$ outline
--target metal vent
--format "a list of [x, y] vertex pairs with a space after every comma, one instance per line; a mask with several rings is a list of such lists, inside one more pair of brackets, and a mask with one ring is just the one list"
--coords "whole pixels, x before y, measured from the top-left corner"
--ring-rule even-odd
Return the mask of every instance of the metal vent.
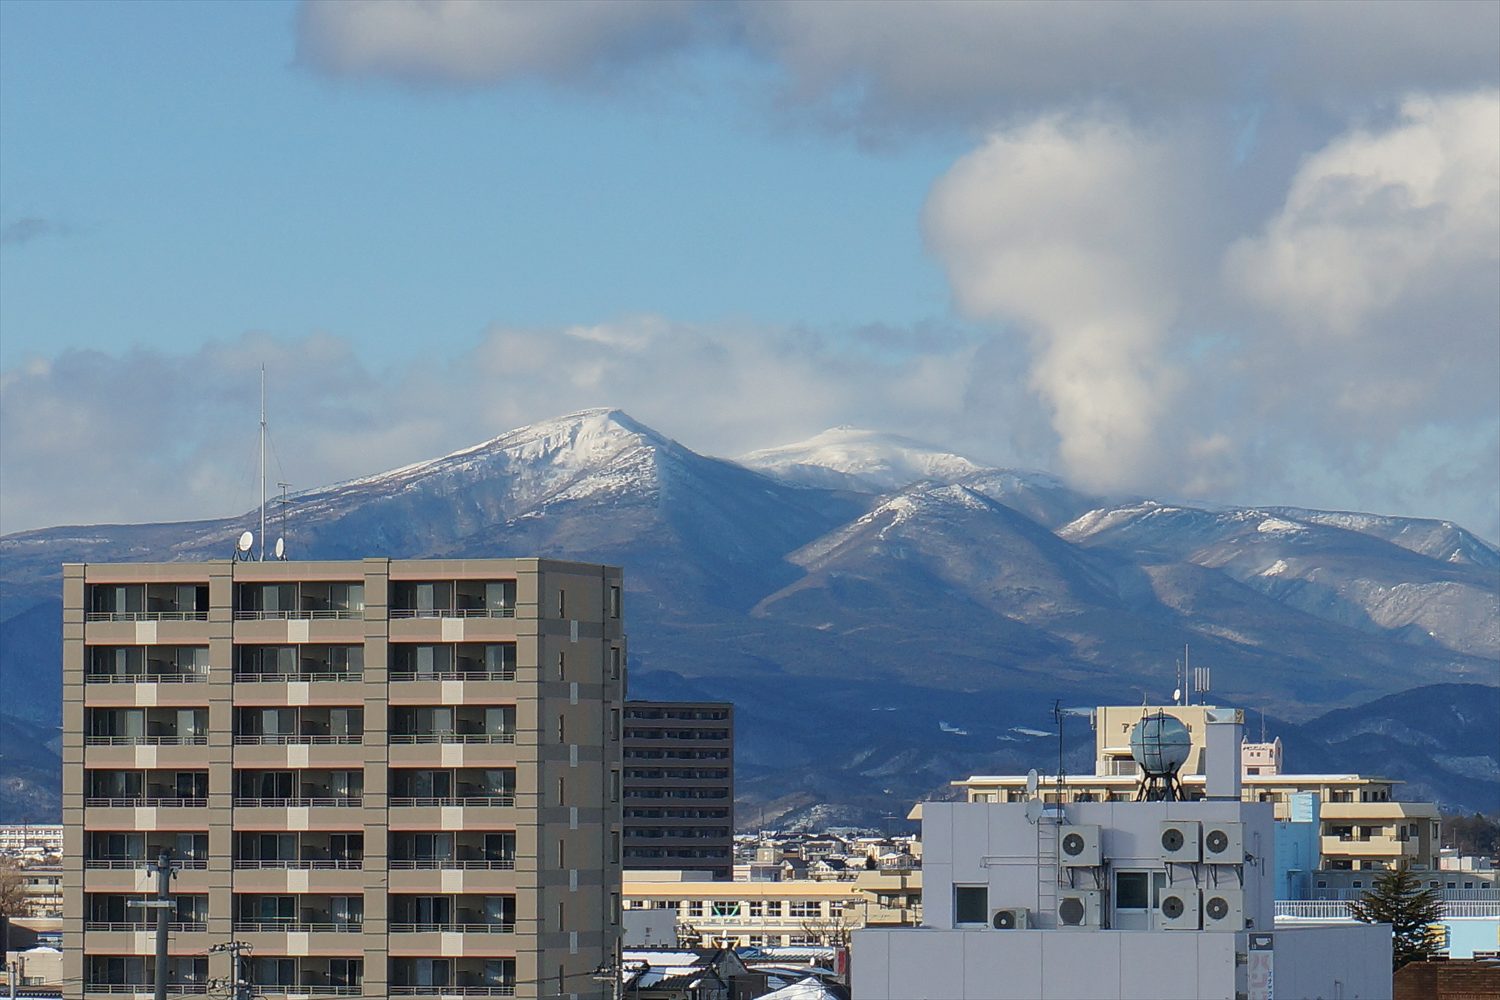
[[1083, 901], [1075, 897], [1067, 897], [1060, 901], [1058, 908], [1058, 916], [1062, 924], [1069, 926], [1079, 926], [1084, 923], [1086, 911]]

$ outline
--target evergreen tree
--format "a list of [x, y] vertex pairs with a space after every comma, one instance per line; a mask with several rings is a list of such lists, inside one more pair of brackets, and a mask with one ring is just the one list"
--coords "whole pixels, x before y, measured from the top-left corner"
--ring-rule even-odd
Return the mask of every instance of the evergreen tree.
[[1411, 962], [1433, 959], [1440, 949], [1428, 932], [1429, 925], [1441, 922], [1443, 915], [1442, 899], [1436, 890], [1423, 887], [1419, 879], [1403, 864], [1380, 874], [1359, 901], [1350, 901], [1349, 908], [1354, 917], [1362, 922], [1390, 924], [1393, 934], [1393, 964], [1396, 970]]

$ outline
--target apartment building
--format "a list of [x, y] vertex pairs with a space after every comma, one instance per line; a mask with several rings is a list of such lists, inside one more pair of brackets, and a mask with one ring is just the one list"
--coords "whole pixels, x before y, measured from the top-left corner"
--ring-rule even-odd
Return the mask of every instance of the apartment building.
[[62, 849], [63, 827], [57, 824], [0, 824], [0, 856], [7, 857], [36, 858], [59, 855]]
[[731, 879], [734, 863], [733, 705], [726, 702], [659, 702], [630, 700], [624, 705], [624, 867], [629, 870], [691, 870], [708, 872], [717, 879]]
[[228, 956], [205, 954], [211, 945], [238, 939], [251, 946], [248, 970], [258, 995], [597, 997], [603, 988], [589, 973], [614, 954], [619, 932], [621, 768], [619, 744], [625, 659], [620, 569], [537, 559], [371, 560], [69, 565], [64, 566], [64, 795], [65, 997], [72, 998], [147, 990], [155, 975], [148, 921], [130, 901], [156, 889], [149, 865], [166, 850], [176, 866], [170, 946], [172, 994], [204, 993], [209, 978], [228, 975]]
[[[868, 926], [913, 926], [921, 920], [921, 871], [897, 873], [863, 871], [848, 880], [722, 881], [700, 871], [627, 871], [623, 882], [627, 925], [639, 923], [637, 915], [646, 910], [666, 917], [657, 931], [671, 930], [679, 943], [691, 947], [829, 946], [846, 945], [851, 931]], [[626, 944], [662, 944], [666, 941], [632, 942]]]
[[[1436, 869], [1440, 845], [1439, 812], [1435, 803], [1398, 801], [1396, 787], [1400, 782], [1389, 778], [1350, 774], [1300, 774], [1284, 772], [1280, 742], [1241, 744], [1242, 796], [1245, 801], [1271, 803], [1277, 820], [1291, 820], [1293, 797], [1303, 793], [1315, 793], [1320, 804], [1319, 869], [1356, 871], [1378, 869], [1404, 862], [1418, 869]], [[1061, 802], [1120, 802], [1135, 799], [1140, 771], [1130, 755], [1128, 730], [1145, 715], [1159, 710], [1155, 707], [1114, 706], [1095, 709], [1096, 757], [1094, 774], [1064, 776]], [[1185, 799], [1202, 799], [1205, 787], [1205, 735], [1209, 713], [1224, 710], [1200, 706], [1166, 706], [1163, 710], [1185, 723], [1192, 744], [1188, 758], [1178, 777]], [[1000, 776], [974, 776], [952, 783], [972, 802], [1018, 802], [1027, 799], [1025, 774]], [[1058, 801], [1056, 777], [1043, 776], [1038, 797], [1048, 802]]]

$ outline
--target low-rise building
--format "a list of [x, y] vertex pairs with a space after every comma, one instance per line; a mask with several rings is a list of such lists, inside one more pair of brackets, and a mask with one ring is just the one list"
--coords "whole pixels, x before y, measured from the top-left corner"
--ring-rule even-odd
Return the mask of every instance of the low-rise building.
[[1207, 714], [1204, 741], [1209, 768], [1203, 797], [1193, 801], [1046, 801], [1037, 795], [1006, 802], [924, 803], [922, 813], [926, 902], [920, 928], [862, 929], [853, 933], [852, 993], [862, 1000], [908, 998], [1066, 1000], [1269, 1000], [1273, 997], [1391, 998], [1391, 940], [1389, 928], [1377, 925], [1290, 925], [1275, 921], [1273, 807], [1241, 800], [1241, 718], [1237, 711]]
[[[1277, 820], [1290, 820], [1292, 798], [1303, 793], [1315, 793], [1321, 805], [1317, 868], [1354, 871], [1379, 869], [1403, 862], [1418, 870], [1436, 869], [1440, 846], [1438, 809], [1434, 803], [1399, 801], [1396, 792], [1399, 780], [1353, 774], [1285, 774], [1279, 741], [1258, 744], [1242, 743], [1242, 797], [1245, 801], [1271, 803]], [[1042, 776], [1037, 794], [1047, 802], [1121, 802], [1135, 799], [1140, 769], [1130, 757], [1129, 727], [1158, 708], [1107, 706], [1095, 710], [1096, 755], [1094, 775]], [[1185, 724], [1192, 742], [1186, 763], [1177, 776], [1185, 800], [1204, 796], [1204, 734], [1209, 713], [1224, 711], [1210, 706], [1188, 705], [1163, 709]], [[976, 775], [954, 783], [970, 802], [1017, 802], [1027, 798], [1027, 775]]]
[[0, 857], [37, 858], [60, 855], [63, 848], [63, 826], [59, 824], [0, 824]]
[[632, 928], [641, 928], [640, 911], [670, 916], [671, 934], [680, 944], [707, 947], [744, 947], [847, 944], [849, 933], [864, 926], [911, 926], [921, 918], [921, 873], [860, 872], [851, 880], [793, 880], [742, 882], [716, 880], [702, 872], [626, 872], [624, 884], [625, 929], [627, 944], [661, 944], [667, 934], [667, 919], [649, 924], [653, 941], [632, 941]]

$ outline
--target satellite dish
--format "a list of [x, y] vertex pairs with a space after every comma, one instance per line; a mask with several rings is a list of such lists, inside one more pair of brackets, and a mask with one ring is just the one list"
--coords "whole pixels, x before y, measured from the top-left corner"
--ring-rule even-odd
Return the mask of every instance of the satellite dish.
[[1026, 776], [1026, 790], [1028, 794], [1035, 794], [1039, 786], [1039, 775], [1036, 769], [1032, 768], [1028, 772]]
[[277, 538], [274, 548], [274, 557], [279, 560], [285, 559], [285, 545], [284, 538]]
[[1034, 825], [1038, 823], [1042, 816], [1045, 810], [1044, 804], [1039, 799], [1032, 799], [1027, 802], [1024, 812], [1028, 822]]
[[237, 550], [242, 553], [248, 553], [252, 547], [254, 539], [253, 533], [247, 529], [239, 537], [237, 544]]
[[1180, 703], [1182, 695], [1181, 687], [1174, 689], [1172, 697], [1174, 704]]

